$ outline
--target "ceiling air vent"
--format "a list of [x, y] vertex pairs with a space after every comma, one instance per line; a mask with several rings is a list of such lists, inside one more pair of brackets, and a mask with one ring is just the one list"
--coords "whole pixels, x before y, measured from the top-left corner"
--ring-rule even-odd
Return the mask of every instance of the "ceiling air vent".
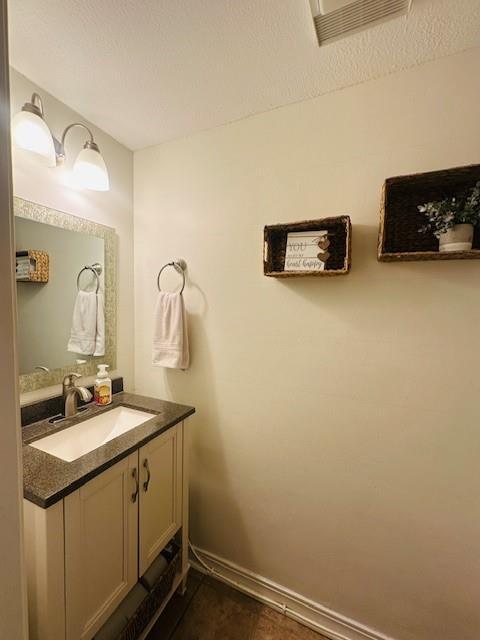
[[408, 14], [412, 0], [310, 0], [319, 44], [322, 45], [368, 27], [385, 20]]

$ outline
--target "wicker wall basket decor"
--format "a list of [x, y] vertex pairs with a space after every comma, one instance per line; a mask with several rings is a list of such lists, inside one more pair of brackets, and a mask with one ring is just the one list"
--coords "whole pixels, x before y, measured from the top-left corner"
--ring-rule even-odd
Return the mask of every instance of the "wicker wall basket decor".
[[16, 281], [21, 282], [48, 283], [49, 279], [49, 256], [46, 252], [37, 250], [30, 250], [26, 251], [16, 251]]
[[[348, 274], [351, 267], [351, 242], [352, 230], [349, 216], [340, 216], [306, 221], [265, 226], [264, 231], [264, 249], [263, 264], [265, 276], [280, 278], [306, 276], [315, 276], [322, 277]], [[324, 270], [285, 270], [285, 261], [287, 250], [287, 237], [289, 233], [310, 232], [314, 233], [319, 231], [326, 231], [328, 239], [326, 250], [318, 249], [319, 253], [329, 256], [324, 262]]]
[[480, 179], [480, 164], [439, 171], [389, 178], [384, 184], [382, 196], [378, 245], [378, 261], [405, 261], [463, 259], [480, 259], [480, 228], [475, 226], [475, 231], [472, 250], [439, 253], [439, 240], [430, 232], [418, 232], [426, 223], [424, 214], [418, 211], [418, 205], [454, 196], [474, 186]]

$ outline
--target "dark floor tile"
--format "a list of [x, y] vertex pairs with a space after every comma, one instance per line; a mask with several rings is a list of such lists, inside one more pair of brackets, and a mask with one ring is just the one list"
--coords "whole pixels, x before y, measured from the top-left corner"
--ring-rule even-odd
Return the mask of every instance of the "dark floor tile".
[[259, 614], [264, 606], [261, 603], [247, 595], [223, 582], [211, 576], [205, 576], [205, 583], [226, 597], [231, 599], [238, 603], [239, 605], [248, 609], [254, 613]]
[[146, 640], [326, 640], [323, 636], [289, 618], [281, 613], [264, 605], [220, 581], [191, 569], [187, 583], [187, 590], [184, 596], [175, 594]]
[[199, 588], [188, 609], [173, 635], [172, 640], [251, 640], [258, 620], [259, 609], [256, 602], [242, 594], [206, 579]]
[[203, 574], [191, 569], [188, 575], [186, 593], [182, 596], [177, 592], [172, 598], [149, 634], [146, 640], [169, 640], [195, 595], [204, 578]]
[[196, 579], [200, 581], [206, 578], [205, 574], [192, 567], [190, 567], [188, 574], [188, 579], [192, 578]]
[[264, 606], [261, 611], [252, 639], [253, 640], [326, 640], [323, 636], [270, 607]]

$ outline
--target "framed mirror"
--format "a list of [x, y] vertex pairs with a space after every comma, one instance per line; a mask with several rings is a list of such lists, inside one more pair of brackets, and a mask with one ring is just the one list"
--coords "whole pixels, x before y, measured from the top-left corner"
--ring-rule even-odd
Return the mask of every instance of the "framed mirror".
[[14, 198], [18, 316], [17, 324], [20, 391], [25, 392], [60, 383], [66, 374], [73, 371], [85, 376], [95, 374], [98, 364], [105, 363], [113, 370], [116, 365], [116, 238], [115, 229], [19, 198]]

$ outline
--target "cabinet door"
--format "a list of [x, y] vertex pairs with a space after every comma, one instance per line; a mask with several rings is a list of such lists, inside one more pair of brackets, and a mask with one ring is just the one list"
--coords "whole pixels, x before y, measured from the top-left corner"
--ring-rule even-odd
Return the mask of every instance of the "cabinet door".
[[138, 494], [136, 490], [138, 474], [138, 453], [136, 452], [107, 470], [65, 498], [65, 577], [66, 599], [66, 640], [90, 640], [137, 581], [138, 517]]
[[181, 425], [177, 425], [151, 441], [139, 450], [139, 462], [141, 474], [139, 512], [139, 568], [140, 576], [144, 573], [169, 540], [181, 526], [181, 506], [182, 502], [181, 491], [182, 487], [181, 480], [182, 469], [181, 446]]

